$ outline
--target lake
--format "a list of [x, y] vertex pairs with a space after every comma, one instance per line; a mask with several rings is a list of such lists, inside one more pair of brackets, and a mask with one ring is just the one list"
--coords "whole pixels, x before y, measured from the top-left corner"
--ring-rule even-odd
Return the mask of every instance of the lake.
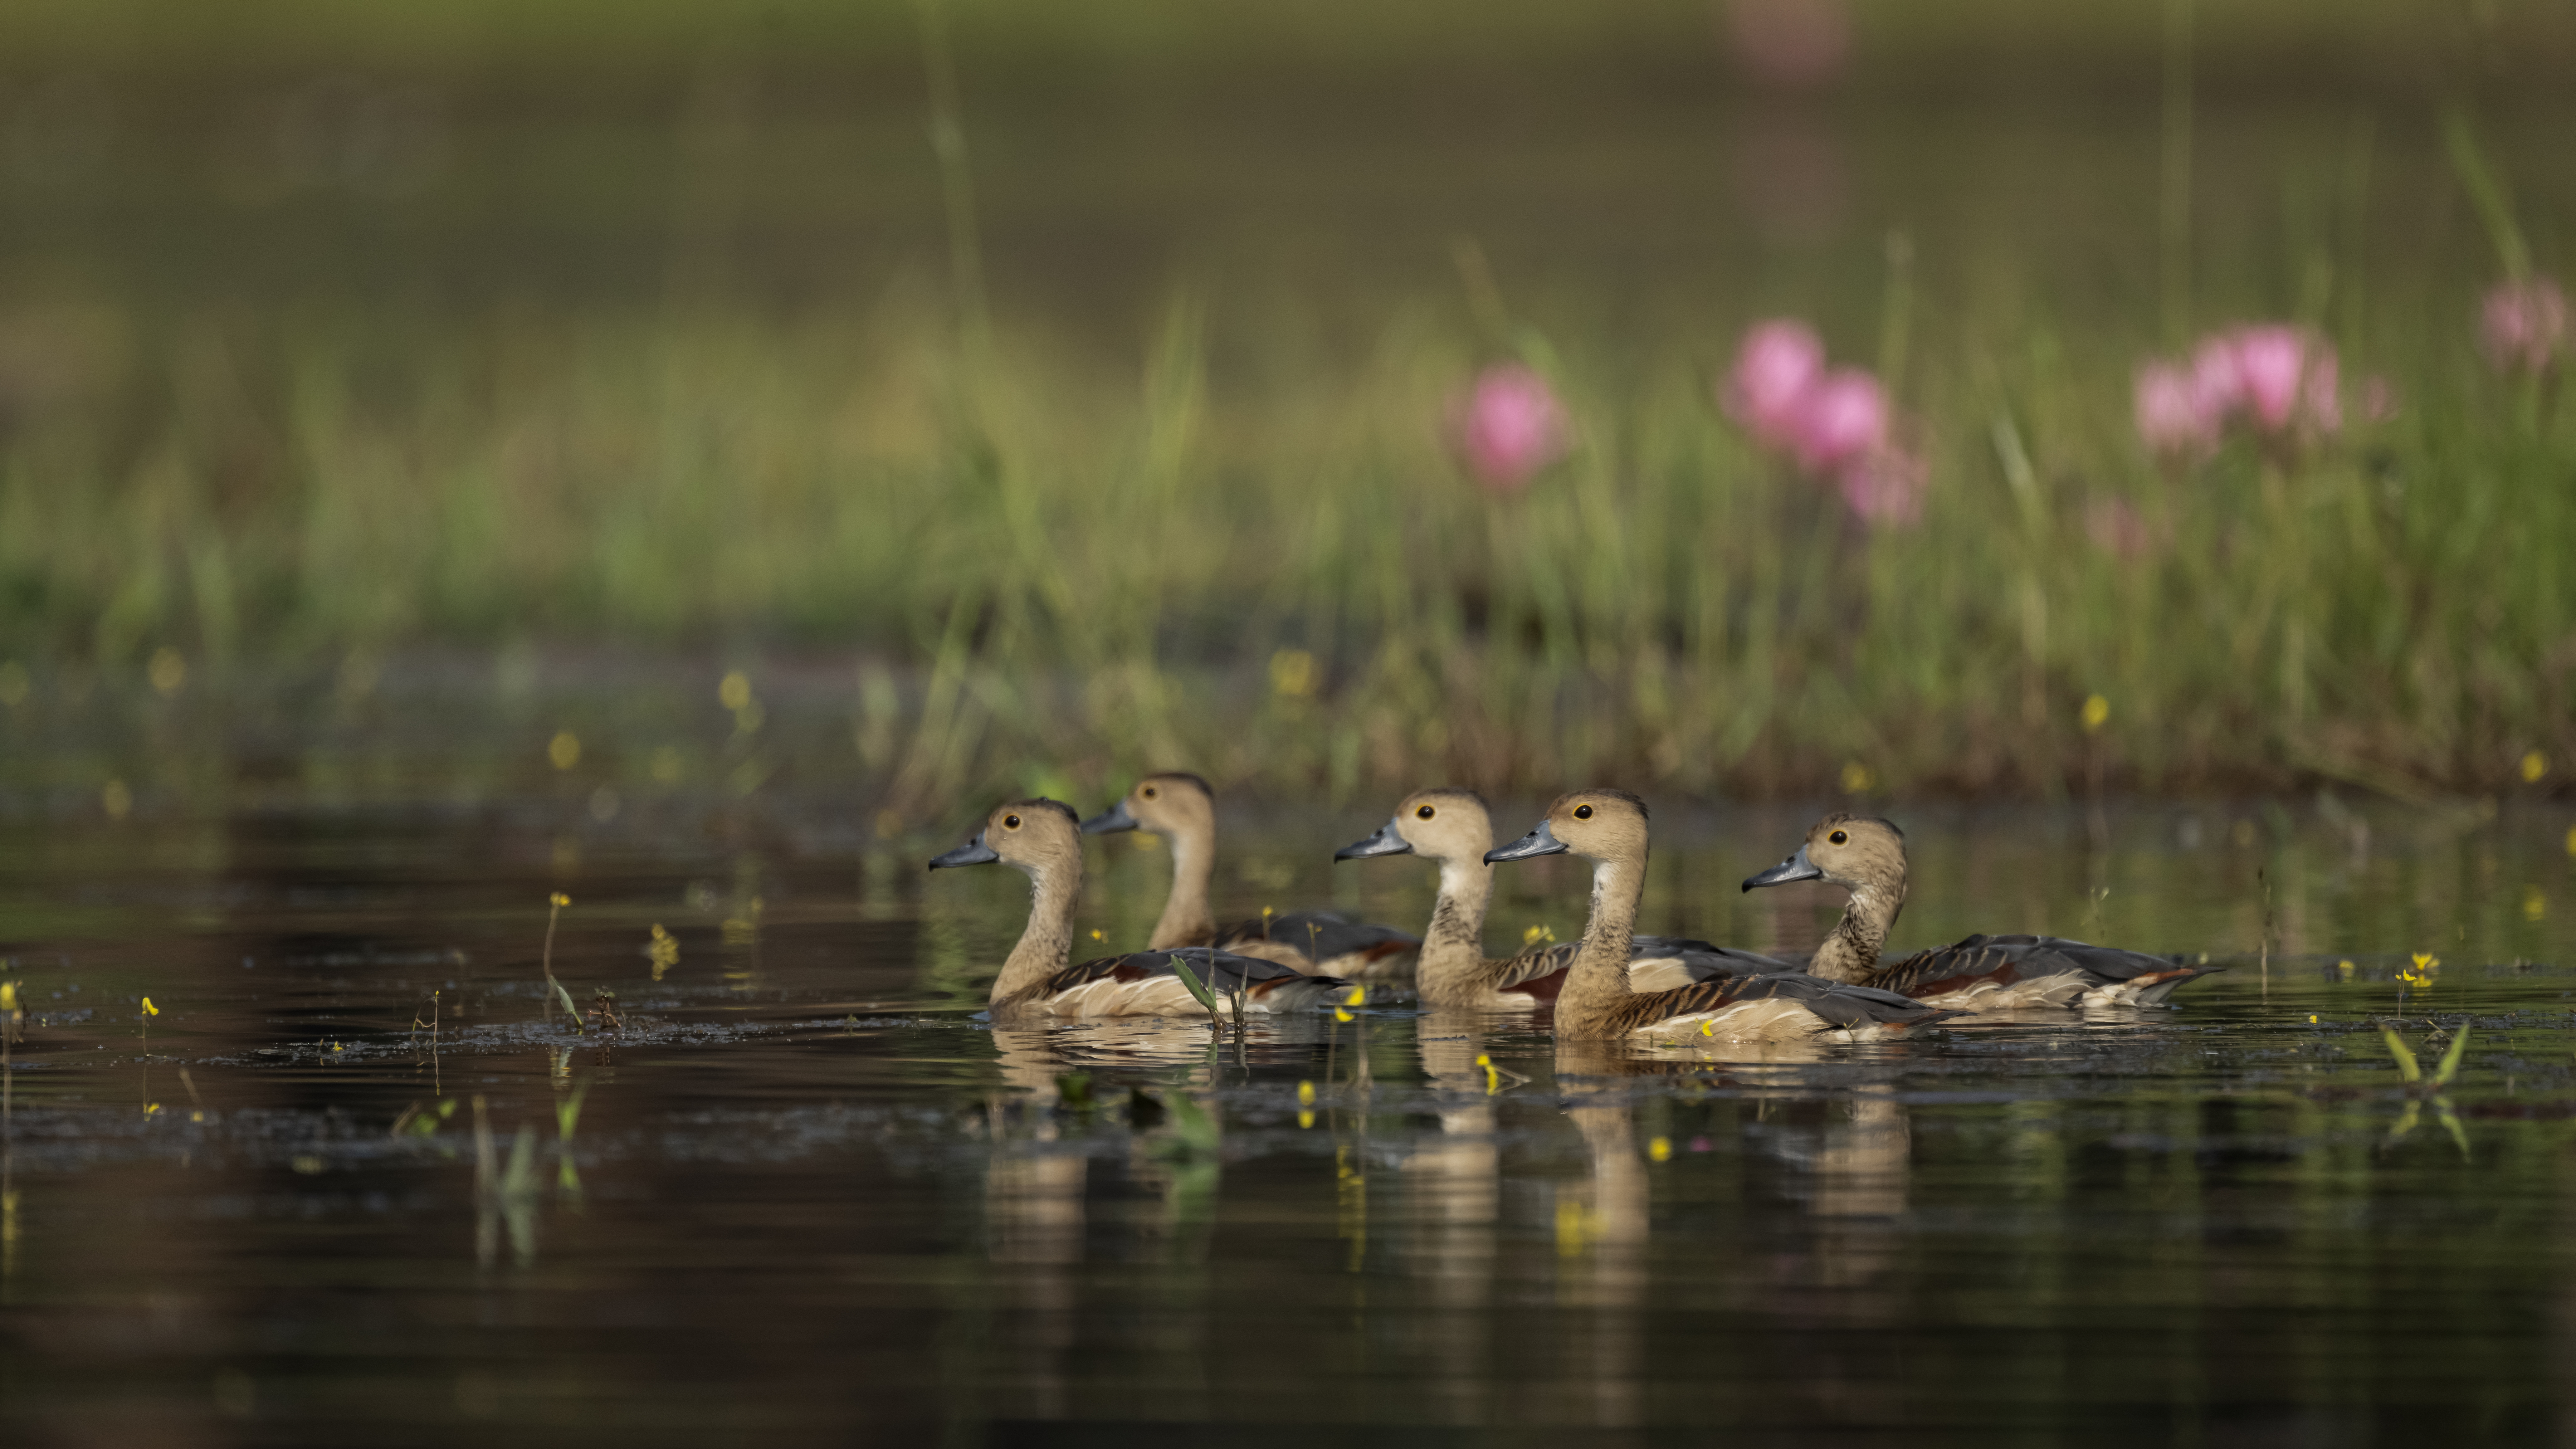
[[[643, 801], [604, 822], [572, 800], [332, 809], [294, 802], [117, 824], [18, 814], [0, 824], [0, 937], [32, 1016], [12, 1055], [0, 1265], [0, 1415], [12, 1444], [332, 1442], [490, 1435], [704, 1444], [889, 1430], [951, 1442], [1506, 1441], [1679, 1430], [1754, 1442], [2530, 1442], [2564, 1437], [2576, 1319], [2568, 1251], [2576, 1028], [2567, 819], [2534, 806], [2483, 819], [2311, 801], [1902, 809], [1918, 877], [1897, 945], [2039, 927], [2227, 964], [2163, 1009], [1958, 1021], [1893, 1046], [1748, 1049], [1729, 1059], [1558, 1046], [1526, 1021], [1431, 1015], [1383, 991], [1354, 1014], [1256, 1025], [1240, 1041], [1186, 1020], [995, 1031], [976, 1008], [1026, 906], [1010, 872], [924, 873], [946, 836], [877, 843], [825, 806]], [[1839, 905], [1823, 887], [1739, 894], [1735, 882], [1793, 847], [1812, 810], [1671, 808], [1643, 923], [1765, 949], [1811, 945]], [[1432, 884], [1421, 861], [1328, 862], [1384, 818], [1377, 806], [1231, 813], [1218, 882], [1224, 911], [1332, 903], [1419, 930]], [[1137, 945], [1159, 902], [1167, 861], [1123, 836], [1097, 847], [1085, 926]], [[1488, 940], [1579, 930], [1584, 877], [1563, 859], [1506, 871]], [[2396, 1020], [2425, 1071], [2465, 1031], [2452, 1086], [2410, 1096], [2377, 1023]], [[1536, 804], [1496, 808], [1510, 834]]]

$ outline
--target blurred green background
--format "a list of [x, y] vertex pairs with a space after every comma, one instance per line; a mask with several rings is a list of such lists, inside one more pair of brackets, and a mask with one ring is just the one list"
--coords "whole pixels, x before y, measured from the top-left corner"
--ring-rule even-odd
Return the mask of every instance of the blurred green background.
[[[2537, 3], [1600, 3], [550, 4], [182, 4], [18, 3], [0, 14], [0, 703], [21, 799], [196, 799], [298, 755], [399, 738], [450, 774], [463, 741], [544, 781], [577, 725], [590, 769], [629, 783], [855, 781], [894, 832], [1004, 785], [1096, 792], [1145, 767], [1335, 801], [1439, 780], [1534, 792], [1594, 779], [1697, 793], [2195, 791], [2347, 781], [2416, 801], [2555, 792], [2576, 755], [2575, 442], [2562, 375], [2502, 376], [2478, 354], [2478, 307], [2518, 236], [2536, 271], [2565, 276], [2576, 180], [2576, 10]], [[1745, 324], [1773, 314], [1810, 318], [1835, 355], [1878, 368], [1929, 471], [1922, 525], [1870, 531], [1745, 442], [1711, 398]], [[2262, 317], [2315, 327], [2396, 406], [2318, 446], [2160, 467], [2130, 431], [2133, 368], [2210, 327]], [[1514, 496], [1479, 489], [1449, 453], [1445, 410], [1481, 365], [1538, 362], [1573, 418], [1574, 452]], [[2124, 553], [2086, 525], [2117, 503], [2156, 544]], [[764, 707], [717, 698], [737, 671]]]

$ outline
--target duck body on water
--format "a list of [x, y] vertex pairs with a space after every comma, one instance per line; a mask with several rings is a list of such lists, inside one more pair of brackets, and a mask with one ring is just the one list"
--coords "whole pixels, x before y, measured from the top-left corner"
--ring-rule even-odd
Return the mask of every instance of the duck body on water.
[[1079, 818], [1071, 807], [1050, 799], [1031, 798], [998, 805], [969, 842], [928, 862], [931, 870], [995, 863], [1011, 865], [1031, 877], [1033, 896], [1028, 923], [992, 985], [988, 1006], [996, 1022], [1122, 1016], [1200, 1016], [1208, 1011], [1178, 973], [1185, 968], [1232, 1009], [1258, 1014], [1309, 1011], [1331, 1006], [1349, 995], [1354, 983], [1211, 947], [1143, 951], [1070, 964], [1074, 914], [1079, 902], [1084, 874]]
[[[1492, 888], [1492, 868], [1485, 859], [1493, 844], [1489, 807], [1479, 794], [1464, 789], [1434, 788], [1415, 792], [1400, 803], [1391, 819], [1374, 834], [1335, 852], [1336, 861], [1412, 854], [1434, 862], [1440, 870], [1438, 897], [1421, 945], [1413, 986], [1427, 1006], [1529, 1011], [1558, 999], [1581, 943], [1567, 942], [1536, 946], [1508, 958], [1484, 955], [1483, 931]], [[1628, 975], [1635, 990], [1662, 990], [1719, 978], [1794, 971], [1791, 963], [1682, 938], [1632, 936]]]
[[1631, 985], [1629, 965], [1634, 943], [1634, 922], [1645, 884], [1649, 839], [1647, 807], [1634, 795], [1607, 788], [1574, 792], [1559, 798], [1529, 835], [1483, 856], [1488, 863], [1570, 852], [1595, 862], [1591, 912], [1554, 1009], [1553, 1030], [1562, 1039], [1621, 1039], [1672, 1044], [1829, 1040], [1847, 1042], [1884, 1040], [1957, 1015], [1895, 993], [1790, 970], [1722, 977], [1666, 990], [1640, 993]]
[[1818, 977], [1893, 991], [1923, 1003], [1974, 1011], [2160, 1004], [2183, 984], [2215, 969], [2184, 965], [2170, 959], [2049, 936], [1976, 935], [1881, 965], [1880, 951], [1906, 899], [1907, 859], [1902, 831], [1883, 819], [1838, 813], [1823, 818], [1789, 859], [1744, 881], [1744, 891], [1813, 879], [1843, 885], [1851, 892], [1844, 915], [1805, 968]]
[[1329, 911], [1302, 911], [1266, 916], [1219, 930], [1207, 899], [1217, 837], [1213, 791], [1202, 777], [1183, 772], [1166, 772], [1142, 777], [1116, 805], [1080, 824], [1084, 835], [1140, 830], [1169, 842], [1173, 859], [1173, 883], [1162, 914], [1147, 942], [1150, 950], [1205, 946], [1287, 966], [1301, 972], [1366, 980], [1401, 980], [1413, 975], [1422, 939], [1392, 927], [1355, 922]]

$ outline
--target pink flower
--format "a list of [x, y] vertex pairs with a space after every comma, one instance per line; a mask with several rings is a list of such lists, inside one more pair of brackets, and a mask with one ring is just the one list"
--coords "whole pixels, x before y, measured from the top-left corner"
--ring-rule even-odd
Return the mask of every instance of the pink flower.
[[2301, 379], [2307, 360], [2306, 339], [2296, 328], [2277, 324], [2241, 328], [2232, 339], [2234, 356], [2246, 403], [2260, 429], [2276, 433], [2288, 426], [2301, 395]]
[[1855, 369], [1838, 369], [1814, 384], [1805, 394], [1794, 412], [1790, 445], [1802, 469], [1818, 476], [1882, 448], [1888, 435], [1888, 409], [1883, 389], [1871, 374]]
[[2213, 335], [2202, 340], [2195, 349], [2191, 365], [2193, 386], [2198, 407], [2210, 421], [2212, 429], [2221, 428], [2246, 401], [2246, 385], [2233, 339], [2225, 335]]
[[1845, 504], [1861, 521], [1874, 527], [1909, 527], [1921, 522], [1928, 471], [1923, 461], [1886, 445], [1875, 445], [1845, 462], [1837, 475], [1838, 490]]
[[2133, 415], [2139, 436], [2152, 452], [2169, 456], [2186, 456], [2215, 450], [2224, 424], [2224, 409], [2210, 405], [2210, 392], [2201, 385], [2195, 372], [2173, 362], [2151, 361], [2139, 368], [2134, 385]]
[[1766, 448], [1779, 449], [1790, 445], [1795, 435], [1801, 403], [1824, 372], [1825, 351], [1817, 333], [1800, 321], [1776, 319], [1755, 324], [1745, 332], [1721, 399], [1726, 412]]
[[2567, 340], [2568, 310], [2565, 295], [2555, 280], [2546, 276], [2501, 284], [2488, 292], [2482, 304], [2482, 344], [2490, 363], [2500, 370], [2540, 372], [2548, 368]]
[[1568, 417], [1543, 376], [1519, 364], [1497, 364], [1480, 373], [1467, 397], [1451, 407], [1451, 428], [1457, 450], [1481, 482], [1496, 492], [1517, 491], [1536, 473], [1563, 456], [1571, 445]]
[[2095, 499], [2087, 506], [2084, 521], [2086, 532], [2096, 546], [2124, 561], [2133, 561], [2161, 551], [2170, 541], [2169, 530], [2149, 521], [2125, 498]]

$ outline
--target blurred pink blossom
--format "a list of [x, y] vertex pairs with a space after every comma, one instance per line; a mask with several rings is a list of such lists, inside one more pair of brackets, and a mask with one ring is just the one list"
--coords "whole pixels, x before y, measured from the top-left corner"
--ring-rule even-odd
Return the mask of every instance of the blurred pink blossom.
[[2170, 457], [2213, 451], [2229, 424], [2241, 421], [2275, 438], [2296, 431], [2319, 435], [2337, 433], [2343, 425], [2339, 356], [2329, 342], [2311, 330], [2289, 324], [2265, 322], [2210, 334], [2196, 344], [2188, 364], [2153, 358], [2139, 368], [2133, 389], [2133, 419], [2141, 439], [2152, 451]]
[[1845, 461], [1837, 476], [1838, 490], [1847, 507], [1864, 522], [1874, 527], [1910, 527], [1921, 521], [1929, 472], [1921, 459], [1879, 443]]
[[2215, 449], [2224, 423], [2224, 410], [2210, 405], [2194, 371], [2174, 362], [2151, 361], [2140, 367], [2135, 379], [2133, 411], [2136, 430], [2152, 452], [2169, 456], [2186, 456]]
[[2566, 297], [2556, 280], [2541, 275], [2518, 282], [2503, 282], [2488, 292], [2482, 303], [2482, 344], [2491, 363], [2500, 370], [2540, 372], [2548, 368], [2567, 342], [2568, 312]]
[[2246, 386], [2233, 338], [2225, 335], [2213, 335], [2203, 339], [2195, 349], [2191, 365], [2193, 385], [2198, 405], [2216, 426], [2222, 426], [2246, 400]]
[[1457, 449], [1480, 481], [1495, 492], [1517, 491], [1535, 474], [1567, 453], [1571, 442], [1568, 416], [1544, 378], [1534, 370], [1520, 364], [1496, 364], [1479, 373], [1468, 395], [1451, 407], [1451, 427]]
[[1849, 48], [1850, 22], [1842, 0], [1726, 0], [1726, 21], [1737, 53], [1756, 74], [1777, 84], [1802, 85], [1829, 79], [1840, 69]]
[[1812, 474], [1824, 474], [1883, 447], [1888, 432], [1888, 411], [1884, 391], [1874, 376], [1862, 370], [1845, 368], [1830, 373], [1808, 389], [1795, 410], [1790, 445], [1801, 467]]
[[1807, 394], [1824, 372], [1825, 353], [1820, 338], [1804, 323], [1788, 319], [1774, 319], [1754, 324], [1744, 335], [1722, 397], [1723, 408], [1763, 446], [1776, 449], [1790, 446], [1797, 434], [1801, 410]]
[[2271, 324], [2243, 328], [2231, 338], [2238, 374], [2242, 379], [2245, 400], [2258, 427], [2277, 433], [2289, 425], [2301, 394], [2302, 375], [2307, 363], [2306, 338], [2296, 329], [2285, 325]]
[[2160, 552], [2170, 541], [2169, 530], [2148, 520], [2125, 498], [2094, 499], [2086, 508], [2084, 522], [2087, 534], [2096, 546], [2125, 561], [2132, 561]]

